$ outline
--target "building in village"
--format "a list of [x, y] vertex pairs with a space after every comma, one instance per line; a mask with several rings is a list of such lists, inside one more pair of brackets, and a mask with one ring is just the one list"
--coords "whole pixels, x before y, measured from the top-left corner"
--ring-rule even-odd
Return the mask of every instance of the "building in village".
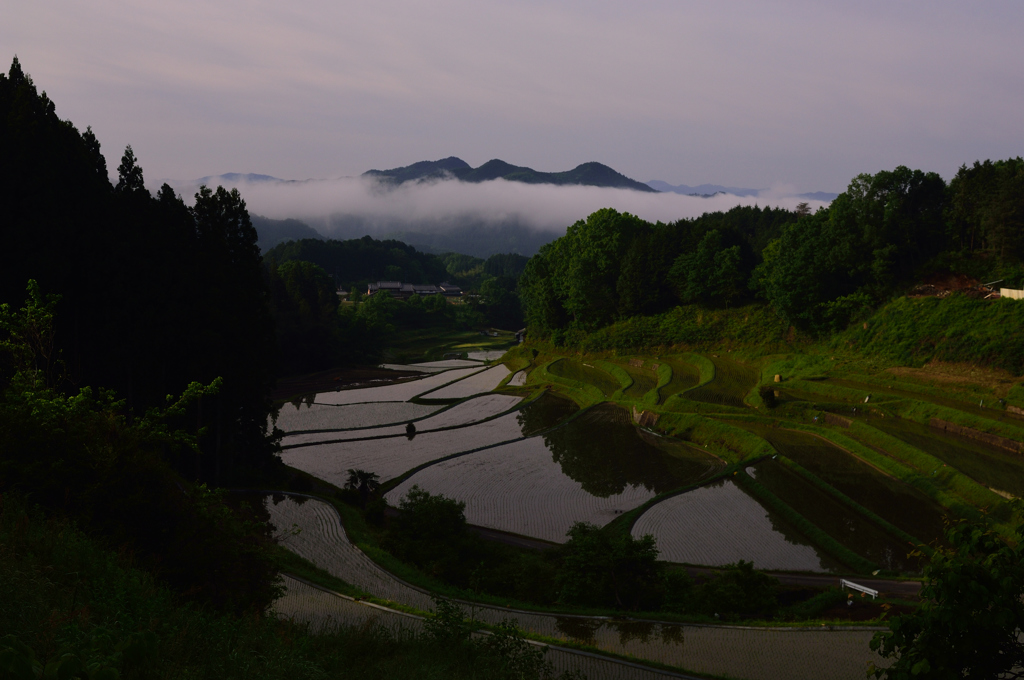
[[420, 296], [425, 297], [440, 294], [447, 298], [459, 298], [462, 294], [461, 288], [453, 284], [447, 283], [441, 283], [437, 285], [429, 284], [413, 284], [396, 281], [377, 281], [368, 285], [367, 296], [371, 296], [378, 293], [386, 293], [396, 298], [408, 299], [414, 296]]

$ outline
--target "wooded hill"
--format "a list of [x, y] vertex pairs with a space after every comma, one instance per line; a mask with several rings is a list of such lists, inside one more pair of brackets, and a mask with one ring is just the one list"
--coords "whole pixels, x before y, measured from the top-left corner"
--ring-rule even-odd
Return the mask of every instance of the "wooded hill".
[[818, 336], [842, 329], [927, 277], [960, 274], [1018, 289], [1024, 281], [1024, 158], [964, 165], [948, 185], [938, 174], [905, 168], [857, 176], [830, 206], [817, 211], [743, 207], [668, 224], [654, 224], [606, 208], [569, 227], [565, 236], [547, 245], [531, 259], [519, 284], [532, 335], [572, 344], [595, 330], [633, 317], [665, 313], [678, 304], [696, 304], [712, 310], [760, 300], [767, 302], [784, 324]]

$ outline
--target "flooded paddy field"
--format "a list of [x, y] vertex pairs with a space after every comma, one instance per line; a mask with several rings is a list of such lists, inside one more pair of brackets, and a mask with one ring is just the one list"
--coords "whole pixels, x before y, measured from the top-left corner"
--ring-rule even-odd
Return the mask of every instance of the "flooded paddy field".
[[619, 390], [621, 386], [618, 380], [613, 376], [591, 365], [579, 361], [562, 358], [549, 365], [547, 370], [555, 376], [561, 377], [592, 385], [599, 389], [604, 395], [609, 397]]
[[[558, 615], [457, 602], [471, 618], [491, 624], [514, 618], [522, 629], [557, 640], [578, 641], [606, 651], [673, 666], [693, 672], [753, 680], [793, 679], [798, 680], [852, 680], [862, 678], [867, 662], [879, 660], [867, 647], [874, 630], [861, 628], [837, 629], [785, 629], [673, 624]], [[265, 507], [287, 547], [338, 577], [378, 597], [428, 611], [433, 607], [428, 593], [402, 583], [373, 563], [349, 542], [332, 507], [322, 501], [280, 496], [266, 498]], [[371, 621], [395, 629], [419, 630], [416, 618], [358, 603], [286, 577], [287, 593], [274, 604], [275, 612], [320, 628], [338, 623], [358, 625]], [[656, 670], [565, 650], [551, 650], [547, 658], [559, 669], [580, 669], [593, 680], [603, 678], [647, 680], [666, 676]], [[287, 530], [293, 526], [301, 530], [296, 534]]]
[[282, 461], [286, 464], [309, 473], [339, 487], [344, 486], [348, 469], [360, 469], [378, 474], [381, 480], [392, 479], [417, 466], [457, 453], [518, 439], [523, 436], [516, 412], [489, 421], [455, 429], [417, 434], [411, 438], [400, 436], [305, 445], [284, 449], [281, 454]]
[[662, 492], [698, 483], [723, 467], [719, 460], [693, 447], [649, 435], [634, 427], [623, 410], [608, 404], [590, 409], [587, 413], [539, 437], [506, 444], [431, 465], [404, 481], [385, 497], [394, 506], [414, 484], [430, 492], [466, 502], [466, 516], [469, 523], [556, 542], [565, 542], [565, 533], [577, 520], [603, 525]]
[[[523, 438], [553, 426], [578, 409], [573, 402], [548, 395], [545, 395], [515, 411], [484, 422], [442, 431], [416, 433], [410, 439], [402, 426], [401, 435], [381, 438], [327, 442], [317, 439], [317, 443], [283, 449], [281, 456], [284, 463], [338, 486], [344, 486], [348, 469], [360, 469], [376, 473], [382, 481], [394, 478], [413, 468], [450, 455]], [[500, 401], [491, 397], [514, 398], [503, 395], [486, 395], [485, 405], [489, 403], [492, 410]], [[478, 408], [475, 399], [465, 403], [465, 409]], [[365, 436], [373, 436], [375, 429], [363, 430]]]
[[1024, 457], [995, 446], [947, 432], [941, 432], [922, 424], [902, 419], [868, 417], [863, 420], [871, 426], [903, 441], [935, 457], [985, 486], [1018, 497], [1024, 497]]
[[585, 490], [598, 496], [620, 493], [627, 485], [641, 486], [657, 494], [697, 483], [712, 476], [725, 466], [721, 460], [694, 446], [666, 437], [659, 437], [633, 426], [629, 412], [610, 403], [595, 406], [563, 426], [545, 433], [544, 440], [553, 461], [558, 463], [563, 473], [582, 484]]
[[[428, 431], [467, 425], [487, 419], [510, 410], [521, 402], [521, 398], [507, 395], [495, 394], [485, 394], [445, 408], [438, 406], [423, 407], [434, 410], [435, 414], [417, 421], [413, 424], [417, 433], [424, 433]], [[284, 437], [282, 442], [285, 448], [303, 443], [347, 440], [386, 436], [407, 436], [407, 423], [392, 426], [297, 434]], [[354, 407], [323, 407], [328, 408], [341, 409]]]
[[567, 532], [574, 522], [584, 521], [603, 526], [619, 515], [640, 505], [655, 495], [643, 486], [628, 485], [617, 493], [598, 496], [584, 489], [583, 485], [562, 472], [541, 436], [499, 446], [434, 464], [416, 473], [385, 496], [388, 503], [396, 506], [413, 485], [466, 503], [465, 514], [468, 523], [559, 543], [565, 542]]
[[461, 399], [493, 390], [511, 372], [503, 365], [498, 365], [436, 390], [419, 395], [423, 399]]
[[579, 411], [578, 405], [570, 399], [559, 397], [549, 392], [546, 392], [539, 397], [521, 408], [518, 412], [518, 420], [524, 436], [531, 436], [554, 427]]
[[701, 387], [687, 391], [684, 396], [689, 399], [708, 403], [743, 408], [747, 407], [744, 401], [745, 396], [754, 388], [758, 379], [757, 369], [747, 365], [721, 357], [708, 357], [715, 367], [715, 377], [711, 382]]
[[744, 560], [751, 561], [759, 569], [817, 572], [843, 571], [841, 565], [811, 544], [805, 537], [774, 512], [766, 508], [729, 479], [714, 482], [685, 493], [670, 497], [652, 506], [637, 519], [631, 532], [635, 538], [649, 533], [655, 537], [662, 559], [674, 562], [711, 566], [719, 566]]
[[920, 559], [908, 556], [915, 548], [890, 535], [882, 529], [777, 461], [765, 460], [747, 468], [747, 473], [781, 500], [845, 547], [887, 570], [902, 572], [919, 572], [921, 568]]
[[366, 404], [340, 405], [328, 405], [312, 403], [288, 403], [281, 406], [275, 425], [286, 433], [316, 430], [340, 430], [358, 428], [383, 426], [422, 418], [443, 409], [442, 405], [422, 405], [405, 402], [378, 402]]
[[481, 361], [495, 361], [501, 358], [506, 352], [506, 350], [481, 350], [477, 351], [471, 351], [467, 353], [467, 357], [472, 360]]
[[944, 510], [918, 490], [885, 474], [836, 446], [812, 434], [778, 428], [748, 427], [771, 443], [774, 448], [862, 506], [926, 544], [944, 537]]
[[509, 386], [525, 386], [527, 378], [527, 374], [525, 370], [520, 370], [515, 373], [509, 380], [507, 384]]
[[320, 393], [316, 395], [315, 404], [340, 405], [371, 402], [400, 401], [407, 401], [418, 395], [471, 375], [482, 370], [483, 366], [466, 368], [452, 369], [437, 373], [412, 381], [375, 387]]

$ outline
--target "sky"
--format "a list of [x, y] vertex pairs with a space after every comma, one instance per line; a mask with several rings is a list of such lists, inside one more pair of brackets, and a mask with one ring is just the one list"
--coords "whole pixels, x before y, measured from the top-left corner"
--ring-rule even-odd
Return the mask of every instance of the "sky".
[[948, 180], [962, 163], [1024, 155], [1024, 4], [1018, 0], [912, 2], [901, 0], [745, 2], [518, 0], [514, 2], [381, 0], [373, 3], [332, 0], [233, 0], [158, 2], [99, 0], [0, 0], [0, 56], [9, 61], [16, 54], [37, 85], [55, 101], [58, 115], [94, 129], [113, 169], [126, 143], [132, 145], [148, 180], [252, 172], [292, 179], [341, 177], [455, 155], [476, 166], [495, 158], [545, 171], [564, 170], [596, 160], [640, 181], [840, 192], [855, 175], [904, 165], [938, 172]]

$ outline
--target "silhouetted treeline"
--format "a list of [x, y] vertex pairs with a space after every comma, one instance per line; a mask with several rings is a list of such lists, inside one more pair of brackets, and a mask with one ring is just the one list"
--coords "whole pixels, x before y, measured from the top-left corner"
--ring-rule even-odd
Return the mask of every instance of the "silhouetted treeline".
[[417, 284], [426, 283], [437, 284], [447, 280], [448, 274], [443, 263], [436, 255], [419, 252], [413, 247], [399, 241], [391, 240], [378, 241], [368, 236], [359, 239], [335, 240], [302, 239], [279, 244], [265, 254], [266, 260], [281, 263], [296, 260], [306, 261], [316, 264], [333, 277], [336, 285], [344, 290], [355, 288], [365, 290], [367, 282], [381, 280], [396, 280]]
[[[401, 312], [407, 307], [399, 304], [389, 318], [393, 328], [417, 328], [438, 323], [447, 318], [461, 328], [486, 325], [508, 329], [519, 329], [524, 322], [517, 286], [518, 280], [529, 258], [516, 254], [496, 254], [484, 259], [457, 253], [438, 255], [419, 252], [413, 247], [397, 241], [378, 241], [366, 235], [362, 238], [342, 241], [305, 239], [280, 244], [265, 254], [271, 273], [294, 262], [307, 262], [326, 274], [342, 290], [356, 292], [354, 299], [358, 300], [369, 282], [380, 280], [397, 280], [408, 283], [436, 284], [447, 281], [458, 285], [471, 295], [462, 299], [475, 310], [462, 309], [442, 315], [422, 315], [418, 303], [409, 307], [409, 313]], [[348, 310], [342, 309], [339, 334], [347, 337], [348, 359], [354, 354], [369, 360], [380, 341], [381, 331], [365, 324], [371, 321], [369, 317], [347, 316]], [[295, 369], [298, 360], [308, 367], [313, 366], [285, 347], [283, 353], [285, 364]], [[279, 337], [287, 346], [296, 346], [287, 339], [295, 337], [290, 329], [279, 328]], [[275, 293], [276, 309], [287, 309], [290, 303], [286, 304], [279, 293]], [[274, 312], [278, 323], [291, 324], [295, 315], [281, 316]], [[315, 307], [311, 302], [298, 302], [293, 290], [294, 305], [307, 309]], [[314, 349], [314, 354], [323, 355], [323, 351]]]
[[707, 214], [699, 218], [667, 224], [651, 224], [636, 217], [609, 209], [601, 210], [569, 227], [565, 236], [543, 247], [528, 263], [519, 284], [528, 323], [542, 336], [571, 329], [588, 333], [621, 318], [664, 311], [683, 301], [726, 305], [752, 297], [745, 284], [760, 261], [761, 248], [781, 232], [783, 225], [796, 219], [796, 214], [783, 209], [738, 207], [727, 212]]
[[1003, 279], [1006, 287], [1021, 286], [1024, 276], [1024, 159], [1015, 159], [964, 166], [948, 186], [939, 175], [901, 167], [871, 175], [859, 175], [828, 208], [816, 211], [744, 207], [669, 224], [653, 224], [606, 208], [571, 226], [565, 236], [544, 247], [529, 263], [519, 285], [527, 320], [536, 336], [566, 341], [631, 316], [657, 314], [679, 304], [697, 303], [707, 307], [723, 307], [760, 299], [768, 301], [786, 323], [818, 334], [837, 330], [927, 275], [963, 273], [985, 280]]
[[83, 133], [57, 116], [53, 102], [40, 93], [15, 59], [7, 76], [0, 75], [0, 223], [6, 258], [0, 273], [0, 300], [18, 309], [25, 300], [27, 280], [35, 278], [44, 294], [60, 294], [53, 351], [63, 362], [52, 376], [63, 390], [85, 385], [116, 390], [135, 414], [165, 403], [167, 394], [179, 394], [193, 381], [208, 383], [223, 376], [220, 394], [203, 397], [186, 418], [192, 431], [206, 427], [202, 455], [174, 462], [191, 476], [219, 480], [238, 463], [264, 461], [271, 453], [264, 436], [269, 392], [274, 373], [275, 349], [269, 298], [253, 227], [238, 191], [202, 188], [188, 206], [165, 184], [154, 198], [143, 186], [143, 174], [129, 146], [120, 162], [116, 186], [110, 182], [100, 144], [89, 128]]

